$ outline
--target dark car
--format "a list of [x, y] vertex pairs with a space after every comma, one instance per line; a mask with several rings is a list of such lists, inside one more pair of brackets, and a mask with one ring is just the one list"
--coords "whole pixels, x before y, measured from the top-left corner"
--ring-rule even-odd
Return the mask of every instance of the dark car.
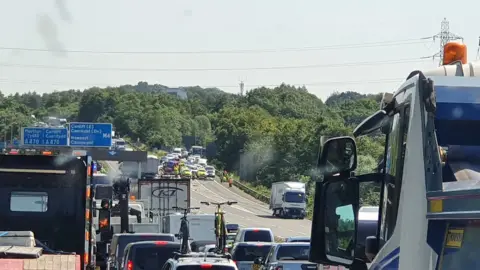
[[108, 264], [110, 265], [110, 269], [120, 269], [119, 267], [122, 261], [124, 254], [124, 250], [127, 245], [134, 242], [145, 241], [175, 241], [175, 238], [173, 234], [153, 233], [137, 233], [133, 234], [129, 233], [124, 233], [122, 234], [115, 234], [113, 235], [110, 247], [109, 254]]
[[128, 244], [125, 248], [124, 253], [124, 257], [122, 260], [122, 270], [154, 270], [161, 269], [167, 260], [174, 256], [174, 252], [178, 252], [180, 249], [180, 243], [164, 241], [142, 241]]

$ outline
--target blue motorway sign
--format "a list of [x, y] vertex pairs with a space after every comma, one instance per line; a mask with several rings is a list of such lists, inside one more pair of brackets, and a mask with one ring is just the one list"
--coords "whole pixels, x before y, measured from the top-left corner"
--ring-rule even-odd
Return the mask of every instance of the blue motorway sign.
[[25, 145], [34, 146], [68, 146], [68, 133], [67, 129], [63, 128], [51, 128], [29, 127], [23, 127], [21, 133], [21, 144]]
[[108, 123], [83, 123], [73, 122], [69, 124], [70, 140], [70, 146], [89, 147], [111, 147], [112, 141], [111, 135], [112, 133], [112, 124]]

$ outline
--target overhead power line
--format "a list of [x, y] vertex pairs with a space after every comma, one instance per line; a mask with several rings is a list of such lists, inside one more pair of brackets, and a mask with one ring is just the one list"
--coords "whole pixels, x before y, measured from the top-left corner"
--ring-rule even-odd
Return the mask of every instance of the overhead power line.
[[249, 67], [218, 68], [131, 68], [97, 67], [75, 66], [54, 66], [44, 65], [22, 64], [0, 63], [0, 67], [12, 67], [29, 68], [46, 69], [69, 70], [98, 71], [137, 71], [144, 72], [148, 71], [161, 72], [184, 72], [207, 71], [237, 71], [260, 70], [277, 70], [300, 69], [325, 68], [347, 67], [356, 66], [381, 65], [396, 64], [418, 62], [424, 62], [432, 57], [418, 57], [416, 58], [411, 58], [391, 60], [374, 61], [354, 62], [322, 64], [303, 65], [281, 66]]
[[[373, 84], [392, 83], [396, 83], [400, 82], [406, 78], [387, 78], [389, 79], [365, 80], [339, 81], [324, 81], [305, 83], [297, 83], [293, 84], [287, 83], [288, 85], [299, 86], [311, 86], [332, 85]], [[106, 87], [106, 86], [117, 87], [123, 85], [129, 85], [127, 84], [112, 84], [106, 83], [72, 82], [59, 82], [31, 80], [12, 80], [4, 78], [0, 78], [0, 83], [13, 84], [41, 84], [61, 86], [72, 85], [91, 85], [87, 87], [101, 86]], [[255, 84], [251, 85], [245, 84], [245, 87], [251, 88], [264, 87], [276, 87], [281, 84]], [[238, 85], [217, 85], [215, 86], [200, 86], [203, 88], [238, 88]], [[189, 86], [168, 86], [171, 88], [178, 88], [187, 87]]]
[[232, 54], [255, 53], [265, 53], [288, 52], [316, 51], [327, 50], [355, 49], [358, 48], [381, 47], [396, 46], [412, 44], [421, 44], [428, 40], [432, 40], [434, 36], [428, 36], [428, 37], [409, 39], [384, 41], [357, 43], [320, 46], [304, 47], [290, 48], [268, 49], [245, 49], [223, 50], [184, 51], [106, 51], [84, 50], [58, 50], [34, 48], [11, 47], [1, 46], [0, 50], [26, 51], [31, 52], [47, 52], [72, 53], [95, 54]]

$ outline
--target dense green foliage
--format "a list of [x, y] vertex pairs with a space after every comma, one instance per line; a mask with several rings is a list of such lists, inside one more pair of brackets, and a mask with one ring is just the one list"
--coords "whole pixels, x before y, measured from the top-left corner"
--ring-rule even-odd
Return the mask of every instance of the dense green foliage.
[[[163, 92], [167, 87], [160, 85], [149, 85], [143, 81], [134, 86], [129, 85], [113, 88], [93, 88], [82, 91], [73, 90], [40, 95], [34, 93], [17, 94], [6, 97], [0, 94], [0, 120], [0, 134], [18, 136], [19, 127], [27, 125], [35, 120], [31, 115], [38, 119], [48, 116], [64, 117], [71, 121], [100, 122], [110, 122], [114, 124], [117, 133], [145, 143], [151, 147], [172, 147], [181, 145], [182, 134], [198, 137], [198, 143], [204, 144], [214, 141], [217, 146], [217, 157], [213, 162], [222, 168], [240, 173], [244, 181], [254, 186], [269, 186], [272, 182], [288, 180], [298, 180], [310, 183], [315, 173], [314, 169], [320, 148], [320, 136], [350, 135], [356, 124], [378, 109], [379, 95], [366, 96], [353, 92], [335, 93], [324, 102], [303, 88], [298, 88], [283, 84], [273, 89], [263, 87], [249, 91], [245, 96], [229, 94], [216, 89], [203, 89], [199, 87], [186, 87], [189, 100], [182, 100]], [[383, 151], [380, 137], [365, 137], [357, 141], [359, 150], [359, 172], [368, 172], [375, 168]], [[376, 196], [371, 188], [363, 188], [364, 203], [371, 204]]]

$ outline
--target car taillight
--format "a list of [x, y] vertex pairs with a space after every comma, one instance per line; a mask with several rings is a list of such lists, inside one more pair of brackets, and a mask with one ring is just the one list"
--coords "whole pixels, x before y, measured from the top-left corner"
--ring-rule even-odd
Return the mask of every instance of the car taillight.
[[277, 266], [276, 265], [275, 270], [283, 270], [283, 266]]
[[259, 232], [261, 230], [257, 229], [253, 229], [253, 232]]
[[208, 269], [212, 268], [212, 264], [202, 264], [200, 265], [201, 269]]
[[161, 246], [161, 245], [165, 245], [169, 242], [165, 241], [156, 241], [155, 244]]
[[130, 259], [127, 263], [127, 269], [129, 270], [133, 270], [133, 263]]
[[237, 266], [237, 261], [233, 261], [234, 262]]

